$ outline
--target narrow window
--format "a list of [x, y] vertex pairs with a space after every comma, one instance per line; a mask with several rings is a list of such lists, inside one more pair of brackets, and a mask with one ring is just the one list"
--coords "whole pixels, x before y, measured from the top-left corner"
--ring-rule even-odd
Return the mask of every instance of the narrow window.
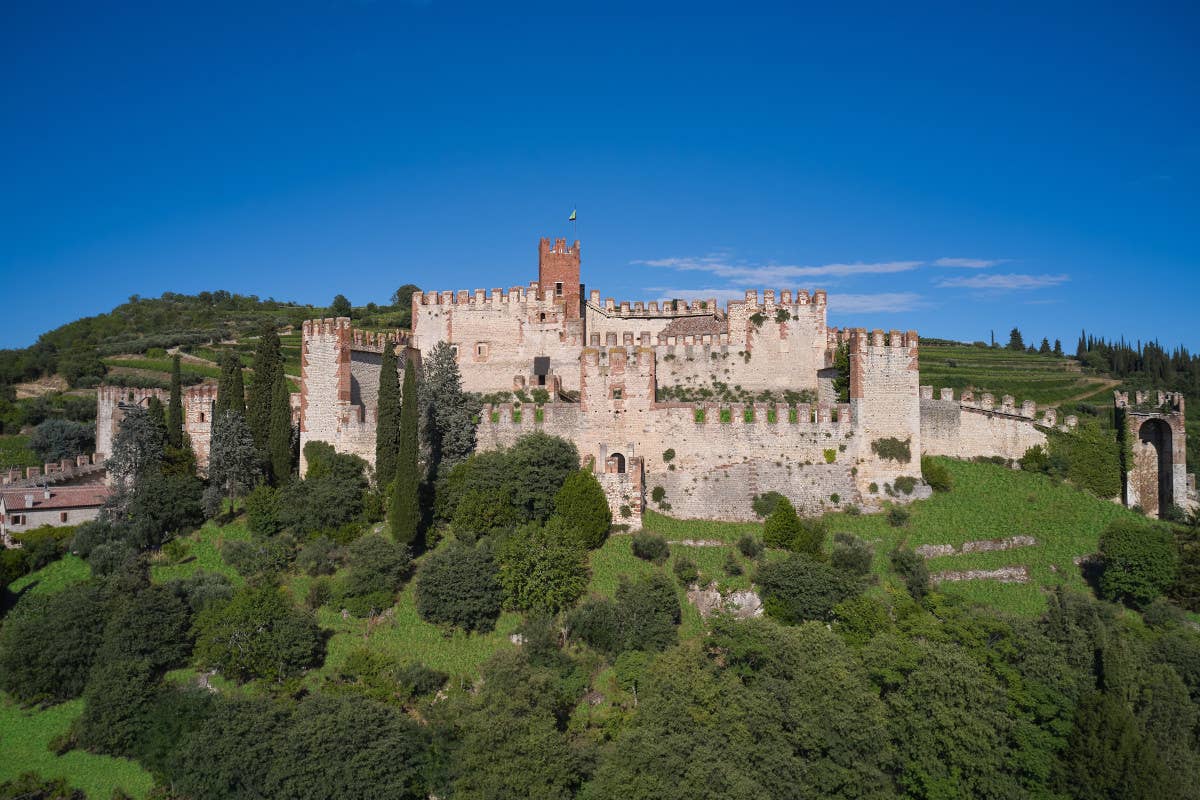
[[614, 388], [612, 391], [612, 399], [617, 400], [623, 399], [623, 390], [619, 388]]
[[204, 421], [205, 423], [205, 413], [200, 411], [199, 416], [199, 422], [203, 423]]
[[555, 282], [555, 296], [563, 296], [563, 282]]
[[68, 512], [60, 512], [60, 522], [65, 524], [68, 520]]

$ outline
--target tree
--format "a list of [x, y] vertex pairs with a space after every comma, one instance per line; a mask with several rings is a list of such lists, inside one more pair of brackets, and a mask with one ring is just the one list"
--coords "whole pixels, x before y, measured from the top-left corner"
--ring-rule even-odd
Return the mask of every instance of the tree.
[[226, 605], [208, 608], [196, 620], [197, 639], [195, 654], [199, 663], [239, 682], [260, 678], [272, 682], [282, 682], [302, 674], [304, 670], [319, 663], [323, 654], [323, 643], [320, 630], [311, 616], [292, 607], [275, 586], [242, 588]]
[[832, 381], [834, 390], [837, 394], [839, 404], [849, 402], [850, 376], [849, 342], [841, 342], [834, 351], [834, 366], [836, 373]]
[[157, 677], [145, 661], [127, 659], [99, 663], [93, 670], [83, 695], [85, 708], [76, 726], [79, 743], [85, 750], [124, 757], [134, 757], [137, 753], [137, 744], [155, 699]]
[[1018, 328], [1014, 327], [1010, 333], [1010, 337], [1007, 349], [1015, 351], [1024, 351], [1025, 347], [1021, 333]]
[[594, 549], [602, 545], [612, 522], [612, 515], [602, 488], [590, 469], [580, 469], [568, 475], [555, 498], [553, 519], [562, 520], [563, 526], [573, 534], [580, 545], [587, 549]]
[[422, 618], [434, 624], [454, 626], [469, 631], [491, 631], [501, 610], [503, 591], [495, 562], [487, 550], [452, 541], [449, 545], [428, 555], [418, 571], [416, 587], [416, 608]]
[[333, 300], [330, 307], [330, 314], [334, 317], [350, 317], [352, 312], [352, 307], [350, 302], [343, 294], [337, 294]]
[[1107, 798], [1145, 798], [1174, 796], [1162, 780], [1164, 769], [1152, 740], [1142, 734], [1130, 710], [1120, 698], [1105, 693], [1093, 692], [1080, 704], [1068, 747], [1062, 758], [1063, 766], [1062, 787], [1081, 800], [1103, 800]]
[[435, 344], [423, 362], [423, 378], [420, 389], [422, 396], [422, 434], [430, 472], [435, 477], [471, 456], [475, 448], [476, 425], [473, 418], [478, 412], [478, 403], [462, 391], [461, 376], [456, 357], [449, 343], [442, 341]]
[[678, 625], [681, 619], [681, 611], [674, 586], [664, 573], [657, 571], [630, 581], [623, 576], [613, 599], [597, 598], [586, 601], [567, 615], [567, 628], [571, 637], [582, 641], [597, 650], [612, 656], [631, 650], [650, 651], [664, 650], [675, 643]]
[[391, 299], [392, 304], [404, 308], [411, 306], [411, 299], [413, 294], [421, 289], [417, 286], [412, 284], [405, 284], [400, 287], [392, 294]]
[[801, 529], [799, 517], [790, 501], [785, 497], [781, 496], [764, 524], [763, 535], [763, 542], [770, 547], [791, 548]]
[[204, 520], [201, 504], [203, 485], [194, 475], [153, 471], [143, 475], [132, 489], [124, 515], [116, 519], [126, 543], [139, 550], [157, 548], [170, 539], [172, 534], [199, 527]]
[[506, 604], [513, 609], [527, 612], [540, 611], [554, 614], [572, 605], [583, 593], [587, 585], [589, 573], [585, 551], [571, 534], [561, 529], [555, 529], [552, 522], [544, 526], [534, 523], [528, 523], [503, 540], [498, 548], [499, 574]]
[[406, 359], [401, 403], [399, 451], [389, 510], [389, 525], [392, 536], [398, 542], [411, 545], [417, 541], [421, 517], [420, 500], [420, 486], [421, 480], [418, 463], [418, 397], [415, 371], [412, 359]]
[[1061, 341], [1060, 339], [1055, 339], [1053, 347], [1053, 355], [1060, 358], [1064, 356], [1064, 353]]
[[114, 598], [115, 609], [105, 628], [104, 639], [96, 659], [102, 663], [137, 662], [144, 665], [145, 669], [154, 674], [186, 664], [191, 651], [190, 628], [191, 624], [189, 608], [182, 598], [171, 588], [163, 585], [150, 585], [131, 596]]
[[1125, 603], [1137, 608], [1144, 607], [1165, 591], [1174, 581], [1178, 565], [1178, 556], [1170, 530], [1166, 526], [1129, 519], [1113, 521], [1101, 535], [1099, 548], [1101, 561], [1100, 590], [1106, 599]]
[[56, 462], [90, 452], [94, 445], [94, 431], [93, 426], [63, 418], [50, 418], [39, 424], [35, 429], [29, 440], [29, 447], [41, 462]]
[[291, 476], [294, 464], [293, 453], [293, 431], [290, 398], [285, 377], [281, 369], [275, 374], [275, 386], [272, 398], [270, 425], [268, 441], [269, 448], [271, 472], [276, 483], [283, 483]]
[[[369, 486], [365, 475], [366, 463], [356, 455], [338, 453], [327, 443], [314, 441], [306, 443], [305, 454], [308, 470], [304, 480], [293, 480], [278, 492], [277, 504], [274, 508], [274, 521], [277, 526], [291, 529], [296, 535], [305, 536], [321, 530], [336, 538], [338, 529], [360, 518], [364, 508], [364, 497]], [[263, 496], [260, 521], [266, 529], [271, 527], [271, 503]]]
[[360, 608], [351, 611], [381, 611], [393, 605], [396, 593], [407, 579], [411, 570], [411, 558], [407, 547], [382, 536], [373, 534], [362, 537], [349, 546], [349, 571], [345, 584], [345, 596], [365, 601], [357, 604]]
[[794, 624], [807, 620], [832, 620], [834, 606], [858, 593], [858, 581], [854, 578], [839, 572], [828, 564], [814, 560], [809, 554], [795, 553], [784, 560], [764, 563], [759, 567], [756, 578], [766, 614], [782, 622]]
[[221, 360], [221, 372], [218, 384], [218, 391], [213, 411], [214, 421], [227, 411], [235, 411], [245, 418], [246, 412], [245, 395], [243, 373], [240, 357], [235, 350], [225, 350]]
[[145, 409], [135, 408], [125, 411], [113, 443], [113, 451], [107, 459], [107, 469], [115, 485], [120, 488], [128, 487], [142, 474], [160, 466], [163, 459], [163, 442], [159, 426]]
[[172, 358], [169, 402], [167, 412], [167, 444], [174, 448], [182, 448], [184, 432], [184, 418], [182, 402], [182, 388], [180, 366], [180, 356], [177, 352]]
[[401, 411], [400, 384], [394, 345], [389, 340], [383, 348], [377, 406], [375, 475], [377, 486], [387, 487], [394, 478], [399, 457], [400, 443], [400, 417]]
[[229, 409], [217, 414], [213, 423], [208, 472], [208, 477], [211, 485], [218, 487], [231, 504], [238, 498], [246, 495], [254, 486], [259, 470], [259, 459], [248, 427], [241, 412]]
[[108, 613], [107, 600], [102, 589], [93, 582], [69, 587], [48, 597], [31, 610], [10, 615], [0, 629], [0, 688], [25, 705], [46, 702], [55, 703], [78, 697], [82, 692], [101, 644]]
[[253, 382], [250, 388], [247, 403], [246, 419], [256, 446], [263, 460], [268, 460], [274, 396], [277, 374], [282, 375], [282, 357], [278, 335], [273, 326], [268, 325], [260, 336], [254, 357], [253, 370]]
[[1040, 345], [1038, 350], [1039, 354], [1044, 355], [1050, 355], [1052, 351], [1050, 344], [1047, 338], [1043, 338]]
[[528, 520], [545, 520], [553, 510], [555, 499], [567, 476], [579, 468], [579, 454], [574, 444], [564, 439], [538, 432], [521, 436], [508, 452], [511, 473], [506, 477], [512, 488], [515, 503]]

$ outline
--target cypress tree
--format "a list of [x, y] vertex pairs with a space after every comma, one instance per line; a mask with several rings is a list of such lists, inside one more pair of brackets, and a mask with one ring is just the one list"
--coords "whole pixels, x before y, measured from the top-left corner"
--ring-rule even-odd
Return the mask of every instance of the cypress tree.
[[165, 447], [168, 442], [168, 432], [166, 424], [165, 410], [161, 401], [157, 396], [153, 396], [148, 399], [146, 413], [156, 432], [155, 438], [160, 447]]
[[272, 395], [270, 426], [268, 441], [271, 469], [276, 484], [282, 484], [290, 477], [292, 469], [292, 422], [288, 387], [283, 373], [280, 369], [276, 374]]
[[246, 410], [246, 417], [256, 447], [264, 457], [269, 457], [269, 448], [274, 388], [278, 377], [282, 377], [282, 361], [278, 335], [273, 327], [268, 326], [260, 337], [253, 364], [254, 380], [249, 393]]
[[395, 475], [400, 443], [400, 421], [401, 407], [399, 377], [394, 344], [389, 342], [384, 348], [381, 364], [376, 434], [376, 479], [379, 486], [387, 486]]
[[1064, 353], [1060, 339], [1056, 339], [1054, 343], [1053, 351], [1053, 355], [1057, 357], [1063, 357]]
[[218, 394], [214, 408], [214, 418], [227, 411], [235, 411], [245, 417], [245, 404], [244, 387], [240, 357], [233, 351], [226, 351], [221, 364], [221, 373], [218, 385]]
[[167, 435], [168, 443], [171, 447], [178, 448], [182, 447], [183, 441], [183, 418], [180, 355], [175, 353], [172, 360], [169, 404], [167, 411]]
[[393, 537], [398, 543], [411, 544], [416, 540], [420, 519], [419, 495], [420, 479], [418, 468], [418, 397], [415, 372], [412, 358], [407, 358], [405, 366], [399, 425], [399, 449], [389, 511], [389, 525]]

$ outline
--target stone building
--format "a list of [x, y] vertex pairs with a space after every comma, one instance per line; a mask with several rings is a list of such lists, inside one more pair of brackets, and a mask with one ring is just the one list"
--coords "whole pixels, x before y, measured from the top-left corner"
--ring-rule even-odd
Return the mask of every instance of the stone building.
[[1123, 500], [1127, 506], [1139, 506], [1149, 515], [1157, 515], [1174, 504], [1185, 507], [1190, 505], [1186, 458], [1185, 404], [1183, 395], [1179, 393], [1136, 391], [1132, 403], [1127, 392], [1115, 392], [1115, 406], [1131, 459], [1123, 476]]
[[6, 548], [14, 545], [13, 535], [47, 525], [55, 527], [80, 524], [97, 518], [110, 490], [103, 483], [75, 486], [32, 487], [0, 490], [0, 539]]
[[[97, 459], [105, 459], [112, 453], [112, 445], [124, 415], [131, 409], [137, 407], [145, 408], [151, 397], [156, 397], [166, 406], [169, 401], [169, 391], [161, 389], [131, 388], [103, 386], [97, 389], [96, 454]], [[216, 384], [199, 384], [183, 388], [181, 396], [184, 414], [184, 431], [189, 439], [197, 460], [197, 465], [202, 469], [207, 466], [211, 435], [212, 415], [217, 393]]]

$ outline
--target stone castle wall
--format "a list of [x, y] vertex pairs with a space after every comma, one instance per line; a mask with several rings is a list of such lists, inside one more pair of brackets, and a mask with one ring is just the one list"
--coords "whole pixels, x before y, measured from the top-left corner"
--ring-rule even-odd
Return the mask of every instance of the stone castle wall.
[[[1056, 408], [1048, 408], [1038, 417], [1036, 403], [1028, 400], [1018, 406], [1011, 396], [1004, 396], [998, 406], [992, 394], [982, 394], [977, 400], [972, 392], [966, 390], [957, 401], [951, 388], [942, 388], [935, 400], [932, 386], [922, 386], [920, 404], [922, 447], [925, 454], [960, 458], [985, 457], [999, 457], [1012, 460], [1020, 459], [1030, 447], [1047, 444], [1046, 430], [1060, 427]], [[1063, 429], [1075, 427], [1074, 416], [1064, 419]]]

